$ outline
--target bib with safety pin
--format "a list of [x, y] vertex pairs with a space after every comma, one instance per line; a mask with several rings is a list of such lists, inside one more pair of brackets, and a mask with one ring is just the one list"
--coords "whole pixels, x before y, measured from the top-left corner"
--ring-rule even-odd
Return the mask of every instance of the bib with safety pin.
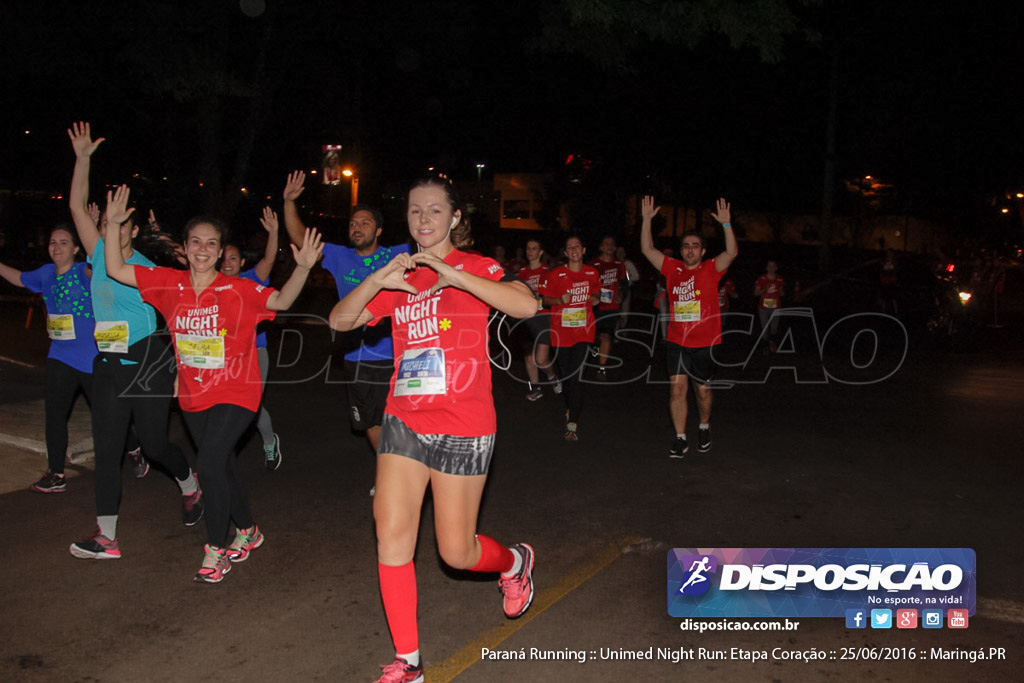
[[189, 367], [201, 369], [219, 369], [224, 367], [225, 361], [225, 351], [224, 336], [204, 336], [175, 333], [175, 342], [179, 358], [182, 364]]
[[395, 379], [394, 396], [442, 395], [446, 393], [446, 370], [444, 349], [436, 347], [430, 347], [413, 350], [408, 350], [403, 353]]
[[580, 328], [586, 326], [587, 314], [586, 308], [578, 307], [572, 308], [563, 308], [561, 312], [561, 320], [563, 328]]
[[608, 288], [602, 288], [600, 291], [600, 303], [605, 304], [609, 304], [613, 302], [614, 294], [613, 290]]
[[50, 339], [55, 340], [73, 340], [76, 338], [72, 314], [48, 314], [47, 323], [47, 332]]
[[99, 352], [122, 353], [127, 353], [129, 344], [129, 325], [127, 321], [96, 321], [94, 335]]
[[676, 301], [673, 305], [673, 321], [685, 323], [688, 322], [700, 322], [700, 300], [692, 300], [690, 301]]

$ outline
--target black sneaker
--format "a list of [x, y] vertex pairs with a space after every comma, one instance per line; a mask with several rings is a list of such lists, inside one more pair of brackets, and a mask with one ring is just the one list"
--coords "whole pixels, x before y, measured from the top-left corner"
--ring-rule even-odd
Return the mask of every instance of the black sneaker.
[[197, 488], [193, 494], [188, 494], [182, 495], [183, 506], [182, 513], [183, 523], [187, 526], [193, 526], [199, 522], [202, 518], [204, 513], [204, 507], [201, 488], [198, 488], [198, 476], [192, 473], [196, 480]]
[[543, 397], [543, 391], [539, 388], [533, 388], [526, 396], [528, 401], [535, 402]]
[[64, 474], [57, 474], [47, 471], [41, 479], [30, 486], [31, 490], [42, 493], [61, 493], [66, 492], [66, 483]]
[[135, 477], [140, 479], [146, 477], [150, 469], [150, 465], [148, 461], [142, 454], [141, 446], [126, 453], [132, 465]]
[[697, 447], [698, 451], [703, 453], [709, 451], [711, 447], [711, 435], [710, 428], [702, 428], [698, 430], [698, 443]]
[[605, 367], [599, 367], [596, 374], [596, 379], [601, 382], [607, 382], [608, 380], [607, 372]]
[[274, 433], [274, 440], [272, 444], [268, 445], [264, 445], [265, 457], [265, 468], [270, 471], [276, 471], [280, 466], [282, 459], [282, 455], [280, 447], [280, 440], [278, 435]]
[[686, 439], [677, 436], [672, 442], [669, 453], [669, 457], [681, 459], [688, 450], [688, 444]]

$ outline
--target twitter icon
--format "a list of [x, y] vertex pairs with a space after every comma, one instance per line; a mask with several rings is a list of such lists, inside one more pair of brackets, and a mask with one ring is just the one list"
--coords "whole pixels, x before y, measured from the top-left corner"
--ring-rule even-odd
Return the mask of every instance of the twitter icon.
[[889, 609], [871, 609], [871, 627], [877, 629], [892, 629], [892, 611]]

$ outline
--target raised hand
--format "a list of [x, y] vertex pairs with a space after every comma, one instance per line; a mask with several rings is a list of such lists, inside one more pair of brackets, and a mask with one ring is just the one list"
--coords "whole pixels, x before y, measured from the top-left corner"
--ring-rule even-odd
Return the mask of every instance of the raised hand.
[[120, 185], [113, 191], [107, 191], [107, 198], [106, 215], [108, 224], [119, 225], [123, 224], [134, 212], [135, 208], [127, 208], [130, 191], [127, 185]]
[[279, 228], [279, 224], [277, 214], [268, 206], [264, 208], [262, 217], [260, 218], [260, 222], [264, 229], [269, 233], [276, 234]]
[[650, 195], [642, 197], [641, 208], [641, 215], [643, 219], [648, 220], [652, 219], [660, 211], [660, 207], [654, 206], [654, 197]]
[[293, 255], [297, 265], [310, 270], [316, 264], [322, 253], [323, 247], [321, 234], [315, 229], [310, 228], [305, 231], [303, 243], [301, 249], [291, 244]]
[[724, 225], [731, 223], [730, 204], [723, 198], [718, 198], [716, 205], [716, 212], [712, 213], [712, 215], [719, 223]]
[[89, 157], [106, 138], [100, 138], [94, 141], [91, 136], [90, 125], [88, 122], [72, 123], [72, 128], [67, 130], [77, 157]]
[[89, 216], [92, 220], [94, 224], [98, 225], [100, 220], [101, 212], [100, 208], [96, 202], [93, 202], [88, 205], [87, 210]]
[[298, 170], [289, 174], [283, 194], [284, 200], [293, 202], [301, 195], [304, 190], [305, 172]]

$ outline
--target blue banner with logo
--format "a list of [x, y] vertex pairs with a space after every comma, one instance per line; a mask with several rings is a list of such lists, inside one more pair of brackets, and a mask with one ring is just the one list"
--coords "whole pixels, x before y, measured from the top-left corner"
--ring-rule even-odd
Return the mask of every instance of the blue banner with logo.
[[667, 603], [669, 616], [677, 617], [847, 617], [849, 610], [864, 612], [901, 609], [966, 610], [966, 615], [974, 615], [976, 608], [976, 554], [970, 548], [674, 548], [668, 552]]

